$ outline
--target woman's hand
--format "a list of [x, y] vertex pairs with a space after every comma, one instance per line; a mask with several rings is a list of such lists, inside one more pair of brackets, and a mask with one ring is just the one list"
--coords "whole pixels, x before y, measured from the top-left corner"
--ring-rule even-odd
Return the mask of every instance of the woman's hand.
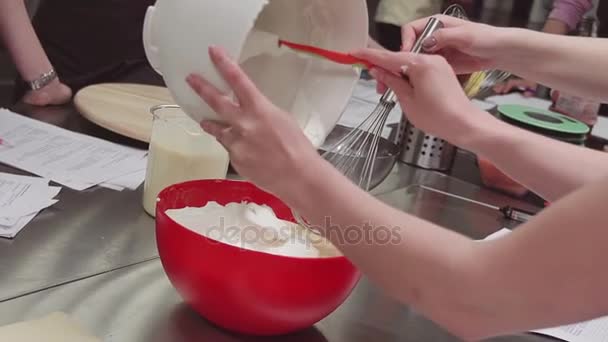
[[187, 78], [187, 82], [214, 111], [219, 115], [223, 122], [204, 121], [201, 125], [204, 130], [216, 137], [229, 153], [232, 164], [240, 175], [255, 183], [259, 186], [278, 195], [284, 192], [289, 183], [303, 173], [314, 168], [314, 163], [323, 161], [296, 122], [289, 114], [272, 104], [257, 88], [237, 64], [230, 59], [222, 49], [212, 46], [209, 50], [210, 56], [217, 69], [234, 92], [236, 100], [220, 91], [201, 76], [192, 75]]
[[[439, 136], [459, 146], [463, 146], [473, 127], [484, 120], [493, 118], [485, 112], [481, 111], [474, 106], [466, 96], [452, 68], [443, 57], [435, 55], [414, 54], [405, 52], [397, 53], [367, 49], [353, 54], [367, 60], [378, 67], [371, 70], [372, 75], [380, 82], [392, 89], [397, 94], [402, 108], [411, 122], [417, 127], [428, 133]], [[402, 74], [406, 74], [409, 81], [402, 78]]]
[[23, 97], [21, 101], [27, 104], [36, 106], [61, 105], [70, 102], [72, 95], [72, 91], [69, 87], [57, 80], [56, 80], [41, 89], [28, 91]]
[[514, 90], [520, 89], [525, 97], [532, 97], [535, 95], [538, 85], [536, 82], [531, 81], [519, 78], [512, 78], [505, 82], [497, 85], [493, 88], [494, 92], [498, 94], [506, 94], [511, 92]]
[[[500, 29], [489, 25], [479, 24], [444, 15], [440, 15], [436, 17], [444, 23], [444, 28], [438, 30], [423, 42], [424, 52], [439, 54], [446, 58], [457, 74], [466, 74], [495, 67], [499, 55], [499, 43]], [[416, 40], [421, 34], [429, 18], [424, 18], [412, 22], [402, 27], [403, 51], [410, 51]]]

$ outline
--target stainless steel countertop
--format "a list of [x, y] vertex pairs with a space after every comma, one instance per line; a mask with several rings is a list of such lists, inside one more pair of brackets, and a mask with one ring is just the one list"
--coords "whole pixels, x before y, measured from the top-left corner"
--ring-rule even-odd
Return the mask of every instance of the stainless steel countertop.
[[[154, 220], [145, 213], [141, 206], [141, 193], [132, 191], [119, 192], [100, 188], [79, 192], [64, 188], [59, 196], [60, 201], [37, 217], [13, 240], [0, 240], [0, 301], [5, 300], [45, 288], [76, 280], [153, 258], [158, 257], [154, 236]], [[70, 107], [60, 108], [43, 108], [17, 107], [15, 111], [62, 127], [139, 147], [145, 148], [145, 144], [140, 144], [119, 137], [89, 123]], [[0, 166], [0, 171], [15, 172], [15, 170], [6, 166]]]
[[[293, 335], [270, 338], [256, 338], [241, 336], [226, 332], [210, 324], [183, 303], [167, 279], [159, 261], [151, 261], [89, 279], [80, 281], [0, 304], [0, 324], [6, 324], [19, 320], [35, 319], [53, 312], [62, 311], [73, 317], [90, 333], [108, 342], [215, 341], [324, 341], [417, 341], [454, 342], [458, 340], [412, 310], [387, 297], [366, 279], [362, 280], [346, 302], [328, 317], [309, 329]], [[540, 342], [548, 340], [540, 336], [526, 334], [499, 338], [491, 341]]]
[[[60, 203], [40, 215], [22, 231], [14, 241], [0, 239], [0, 325], [33, 318], [55, 311], [65, 311], [83, 323], [91, 332], [107, 341], [192, 341], [207, 338], [220, 341], [245, 340], [249, 338], [228, 334], [210, 325], [184, 305], [165, 277], [159, 261], [155, 243], [154, 222], [141, 208], [141, 190], [119, 192], [96, 188], [82, 193], [65, 189], [60, 195]], [[509, 204], [527, 207], [525, 204], [439, 173], [398, 165], [390, 176], [374, 193], [388, 204], [474, 238], [481, 238], [511, 223], [503, 221], [498, 213], [486, 208], [424, 190], [416, 184], [426, 185], [484, 202], [501, 205]], [[289, 337], [290, 340], [349, 341], [365, 341], [373, 339], [407, 341], [457, 341], [436, 326], [383, 294], [364, 278], [349, 300], [334, 313], [308, 331]], [[145, 145], [114, 135], [87, 122], [70, 107], [39, 109], [22, 106], [13, 110], [59, 126], [125, 144], [145, 148]], [[545, 341], [541, 336], [525, 335], [498, 339], [495, 341]], [[0, 166], [0, 171], [16, 172], [11, 168]]]

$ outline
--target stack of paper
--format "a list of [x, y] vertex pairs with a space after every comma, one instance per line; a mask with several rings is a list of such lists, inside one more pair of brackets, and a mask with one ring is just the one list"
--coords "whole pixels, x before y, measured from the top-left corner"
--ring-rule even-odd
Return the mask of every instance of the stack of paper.
[[58, 202], [54, 198], [60, 192], [61, 188], [49, 186], [49, 180], [37, 177], [21, 176], [4, 173], [0, 173], [0, 237], [9, 238], [13, 238], [42, 210]]
[[[603, 342], [608, 341], [608, 317], [600, 318], [591, 321], [578, 323], [570, 325], [546, 329], [534, 330], [533, 333], [553, 337], [564, 341], [573, 342]], [[485, 241], [499, 239], [511, 233], [511, 230], [504, 228], [490, 235], [483, 240]]]
[[0, 148], [0, 162], [4, 163], [54, 181], [58, 183], [79, 191], [98, 185], [102, 185], [114, 189], [135, 188], [143, 182], [146, 165], [146, 151], [123, 146], [86, 135], [76, 133], [17, 114], [5, 109], [0, 109], [0, 138], [4, 143]]
[[121, 191], [125, 189], [135, 190], [144, 182], [146, 174], [146, 169], [147, 157], [144, 157], [141, 161], [143, 168], [137, 171], [120, 176], [121, 177], [114, 178], [100, 184], [98, 184], [102, 187], [114, 190]]

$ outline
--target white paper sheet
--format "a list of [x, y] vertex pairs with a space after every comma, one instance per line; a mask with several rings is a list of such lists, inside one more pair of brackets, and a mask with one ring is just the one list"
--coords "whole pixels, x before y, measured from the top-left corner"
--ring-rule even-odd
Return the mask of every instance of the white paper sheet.
[[[361, 81], [355, 90], [344, 111], [338, 123], [340, 125], [348, 127], [358, 127], [377, 107], [380, 97], [375, 91], [375, 81], [373, 87], [368, 83], [370, 81]], [[402, 112], [398, 104], [388, 116], [385, 127], [383, 130], [382, 136], [387, 138], [391, 132], [391, 128], [386, 126], [399, 123], [401, 119]]]
[[361, 79], [363, 80], [359, 80], [353, 92], [353, 97], [359, 98], [359, 99], [374, 103], [378, 103], [382, 95], [377, 93], [376, 88], [376, 80], [365, 80]]
[[356, 127], [360, 125], [372, 112], [375, 108], [377, 104], [364, 101], [353, 96], [349, 101], [345, 110], [338, 124], [348, 127]]
[[604, 317], [595, 320], [561, 327], [539, 330], [533, 332], [540, 334], [550, 336], [571, 342], [604, 342], [608, 341], [608, 317]]
[[599, 116], [596, 124], [593, 128], [592, 133], [593, 136], [602, 137], [600, 138], [608, 139], [608, 118]]
[[107, 181], [99, 185], [100, 186], [116, 190], [121, 191], [125, 189], [135, 190], [144, 182], [146, 174], [146, 169], [142, 169], [133, 173], [127, 174], [123, 176], [113, 179]]
[[27, 213], [25, 211], [31, 200], [35, 199], [36, 190], [44, 189], [45, 184], [35, 184], [25, 181], [15, 181], [5, 178], [9, 175], [4, 174], [0, 174], [0, 216], [7, 216], [12, 213], [18, 215]]
[[495, 108], [496, 106], [496, 104], [491, 102], [488, 102], [476, 99], [472, 99], [471, 102], [478, 108], [485, 111], [489, 111]]
[[37, 210], [41, 202], [53, 197], [48, 197], [48, 180], [37, 177], [32, 177], [22, 176], [5, 173], [0, 173], [0, 217], [15, 216], [23, 216]]
[[7, 238], [11, 239], [16, 237], [19, 232], [30, 222], [35, 218], [38, 212], [36, 212], [18, 219], [17, 223], [11, 226], [0, 226], [0, 237]]
[[543, 109], [549, 109], [552, 103], [548, 100], [532, 97], [526, 97], [519, 93], [512, 93], [505, 95], [498, 95], [489, 97], [484, 100], [487, 102], [495, 103], [497, 105], [520, 105]]
[[57, 202], [54, 198], [58, 195], [61, 190], [61, 187], [51, 187], [47, 186], [43, 188], [34, 190], [30, 189], [30, 193], [34, 195], [32, 200], [25, 205], [21, 206], [19, 211], [9, 211], [0, 216], [0, 225], [5, 226], [11, 226], [17, 224], [17, 223], [21, 217], [36, 213], [53, 205]]
[[37, 213], [57, 203], [57, 201], [52, 199], [44, 199], [35, 204], [32, 205], [28, 210], [17, 216], [13, 215], [5, 216], [0, 217], [0, 225], [5, 226], [11, 226], [16, 224], [20, 219], [22, 217]]
[[5, 109], [0, 109], [0, 138], [10, 142], [13, 147], [0, 149], [0, 162], [5, 163], [49, 179], [76, 190], [83, 190], [103, 182], [144, 169], [146, 151], [139, 150], [123, 146], [85, 135], [76, 133], [13, 113]]
[[[604, 342], [608, 341], [608, 317], [605, 317], [594, 320], [565, 326], [546, 329], [534, 330], [533, 333], [549, 336], [570, 342]], [[483, 240], [485, 241], [498, 239], [511, 233], [511, 230], [504, 228], [490, 235]]]
[[112, 190], [121, 192], [121, 191], [125, 190], [125, 187], [120, 186], [109, 183], [103, 183], [99, 184], [100, 187]]
[[500, 238], [512, 232], [508, 228], [504, 228], [488, 236], [484, 239], [484, 241], [495, 240]]
[[58, 201], [54, 199], [62, 189], [59, 187], [48, 186], [48, 180], [43, 178], [0, 173], [0, 237], [10, 238], [14, 238], [40, 211], [53, 205]]

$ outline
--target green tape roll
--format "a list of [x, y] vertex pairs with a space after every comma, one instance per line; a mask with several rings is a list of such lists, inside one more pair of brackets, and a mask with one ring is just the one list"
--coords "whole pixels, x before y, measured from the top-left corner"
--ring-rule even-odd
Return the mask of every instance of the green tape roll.
[[550, 134], [550, 132], [569, 135], [583, 136], [590, 132], [590, 128], [582, 122], [567, 116], [547, 110], [537, 108], [518, 105], [502, 105], [497, 107], [497, 110], [503, 120], [511, 122], [523, 128], [529, 127], [547, 131], [546, 133]]

